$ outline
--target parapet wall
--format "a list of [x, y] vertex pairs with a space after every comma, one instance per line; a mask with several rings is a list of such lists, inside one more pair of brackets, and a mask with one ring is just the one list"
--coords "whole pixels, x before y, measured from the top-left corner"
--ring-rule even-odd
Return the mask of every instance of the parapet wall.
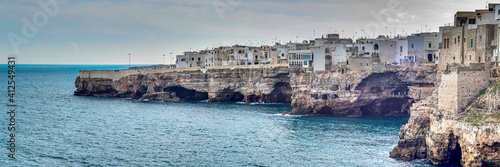
[[177, 68], [168, 68], [146, 69], [137, 69], [115, 70], [81, 70], [79, 74], [80, 78], [100, 78], [107, 79], [118, 80], [123, 77], [130, 75], [145, 74], [163, 73], [170, 72], [175, 72], [198, 71], [202, 71], [204, 74], [207, 70], [220, 69], [234, 69], [238, 68], [238, 69], [261, 68], [269, 68], [288, 67], [288, 65], [252, 65], [248, 66], [232, 66], [216, 67], [198, 68], [200, 67]]
[[100, 78], [107, 79], [118, 80], [123, 77], [130, 75], [145, 74], [155, 73], [174, 72], [195, 71], [201, 70], [201, 69], [197, 67], [193, 67], [191, 68], [187, 68], [171, 69], [167, 68], [151, 69], [136, 69], [116, 70], [94, 70], [90, 71], [88, 70], [81, 70], [79, 74], [80, 78]]
[[486, 70], [476, 70], [469, 68], [459, 67], [461, 68], [453, 68], [449, 73], [445, 73], [441, 74], [441, 84], [439, 88], [438, 103], [440, 111], [441, 110], [452, 112], [459, 112], [463, 111], [470, 102], [476, 98], [480, 91], [488, 87], [490, 83], [490, 71]]

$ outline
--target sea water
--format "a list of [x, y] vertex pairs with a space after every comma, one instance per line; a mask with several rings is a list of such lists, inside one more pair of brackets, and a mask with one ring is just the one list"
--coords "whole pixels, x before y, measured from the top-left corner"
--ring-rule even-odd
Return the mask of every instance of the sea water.
[[[76, 78], [81, 70], [106, 70], [125, 69], [129, 66], [103, 65], [17, 65], [16, 70], [16, 100], [18, 104], [16, 118], [16, 161], [8, 158], [8, 142], [10, 133], [7, 129], [9, 122], [6, 105], [8, 101], [6, 79], [0, 83], [1, 102], [0, 129], [1, 149], [0, 166], [430, 166], [428, 161], [422, 160], [407, 162], [390, 158], [389, 153], [397, 145], [400, 128], [408, 121], [408, 117], [362, 117], [300, 116], [283, 116], [279, 113], [292, 110], [289, 106], [280, 104], [257, 104], [190, 102], [143, 102], [132, 99], [85, 97], [74, 96]], [[0, 68], [0, 77], [7, 78], [7, 64]]]

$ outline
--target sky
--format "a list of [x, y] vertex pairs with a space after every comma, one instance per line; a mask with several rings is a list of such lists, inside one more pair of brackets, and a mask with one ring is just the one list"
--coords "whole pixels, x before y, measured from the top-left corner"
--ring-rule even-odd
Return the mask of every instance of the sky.
[[439, 26], [452, 23], [454, 14], [458, 11], [469, 11], [486, 8], [486, 1], [476, 0], [275, 0], [271, 1], [259, 0], [84, 0], [0, 0], [0, 57], [6, 64], [8, 55], [17, 55], [19, 64], [129, 64], [129, 52], [132, 64], [162, 64], [165, 55], [165, 64], [171, 63], [174, 56], [189, 50], [195, 51], [225, 45], [270, 45], [274, 42], [293, 42], [318, 38], [325, 34], [336, 33], [345, 38], [374, 37], [380, 35], [402, 35], [420, 32], [439, 32]]

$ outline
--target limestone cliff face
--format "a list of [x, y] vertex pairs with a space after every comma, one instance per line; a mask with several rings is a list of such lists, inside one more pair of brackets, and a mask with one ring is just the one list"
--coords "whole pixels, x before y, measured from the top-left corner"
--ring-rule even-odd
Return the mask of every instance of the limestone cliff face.
[[411, 109], [411, 117], [409, 122], [401, 128], [400, 136], [400, 140], [395, 149], [391, 152], [390, 156], [394, 158], [400, 158], [406, 160], [410, 160], [427, 158], [436, 165], [455, 164], [466, 166], [481, 166], [483, 165], [500, 166], [500, 116], [499, 105], [500, 94], [499, 85], [495, 85], [490, 87], [480, 96], [464, 111], [456, 113], [438, 109], [438, 91], [434, 91], [433, 95], [415, 104]]
[[[292, 100], [293, 114], [323, 114], [347, 116], [378, 115], [403, 115], [408, 114], [409, 108], [416, 98], [427, 97], [431, 93], [422, 93], [423, 90], [432, 92], [436, 79], [435, 68], [431, 67], [408, 68], [398, 67], [386, 68], [380, 70], [358, 71], [351, 71], [345, 74], [334, 72], [306, 73], [291, 73], [291, 84], [294, 90]], [[425, 85], [429, 87], [421, 87]]]
[[290, 103], [292, 91], [290, 85], [290, 81], [288, 68], [278, 67], [276, 68], [264, 68], [210, 69], [206, 71], [198, 70], [191, 70], [128, 75], [115, 80], [104, 78], [86, 78], [78, 77], [75, 84], [77, 88], [74, 95], [85, 96], [100, 96], [130, 98], [145, 100], [176, 101], [196, 101], [207, 100], [211, 102], [232, 101], [279, 103]]
[[[417, 68], [387, 67], [379, 70], [359, 71], [354, 71], [344, 74], [336, 72], [319, 72], [311, 73], [285, 67], [265, 68], [216, 68], [204, 70], [181, 70], [165, 72], [123, 71], [108, 71], [84, 72], [77, 78], [75, 95], [84, 96], [101, 96], [168, 101], [196, 101], [207, 100], [211, 102], [248, 102], [283, 103], [290, 104], [293, 108], [292, 114], [318, 114], [352, 116], [371, 115], [395, 115], [408, 114], [409, 108], [415, 99], [424, 98], [431, 94], [425, 91], [432, 91], [435, 80], [435, 68]], [[425, 84], [429, 87], [421, 87]]]

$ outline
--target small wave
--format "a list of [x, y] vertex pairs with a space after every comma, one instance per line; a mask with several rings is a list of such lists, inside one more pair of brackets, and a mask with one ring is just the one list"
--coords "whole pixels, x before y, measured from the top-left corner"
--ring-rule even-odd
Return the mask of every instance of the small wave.
[[299, 115], [285, 114], [280, 113], [278, 114], [272, 114], [275, 116], [290, 117], [301, 117], [304, 115]]

